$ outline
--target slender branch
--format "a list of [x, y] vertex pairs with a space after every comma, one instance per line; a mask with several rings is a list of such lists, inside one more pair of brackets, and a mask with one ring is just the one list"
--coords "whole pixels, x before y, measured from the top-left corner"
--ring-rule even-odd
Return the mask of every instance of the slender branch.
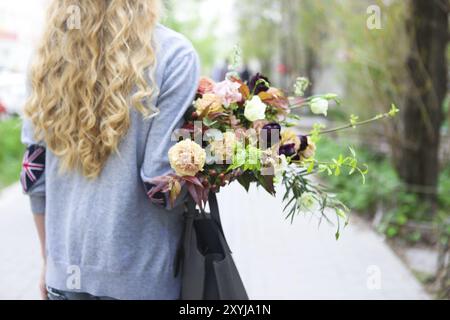
[[[383, 113], [385, 114], [378, 115], [370, 119], [365, 120], [363, 121], [355, 122], [335, 128], [327, 130], [320, 131], [318, 134], [326, 134], [344, 130], [352, 128], [354, 129], [354, 128], [368, 124], [379, 120], [382, 119], [391, 117], [391, 113]], [[314, 133], [310, 132], [307, 136], [311, 136]]]
[[295, 101], [296, 98], [297, 100], [297, 102], [292, 104], [290, 104], [289, 108], [292, 110], [305, 107], [309, 107], [310, 106], [310, 102], [315, 98], [321, 97], [321, 95], [315, 95], [307, 98], [299, 97], [291, 98]]
[[303, 102], [299, 104], [294, 104], [290, 106], [291, 111], [292, 110], [301, 108], [305, 107], [309, 107], [309, 103], [304, 104]]

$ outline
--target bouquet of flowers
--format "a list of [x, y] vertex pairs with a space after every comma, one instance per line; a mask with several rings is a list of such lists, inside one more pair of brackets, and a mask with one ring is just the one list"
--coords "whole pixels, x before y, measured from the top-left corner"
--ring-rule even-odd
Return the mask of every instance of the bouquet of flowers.
[[394, 116], [399, 110], [393, 105], [391, 111], [385, 114], [380, 114], [371, 119], [361, 121], [353, 115], [346, 126], [324, 131], [324, 127], [316, 124], [311, 132], [298, 134], [294, 128], [299, 117], [293, 110], [299, 108], [310, 108], [313, 113], [326, 115], [330, 104], [340, 104], [336, 94], [315, 95], [311, 97], [305, 97], [304, 93], [310, 82], [304, 78], [298, 78], [294, 86], [294, 95], [288, 96], [281, 90], [272, 86], [268, 78], [258, 74], [245, 84], [235, 73], [230, 73], [224, 81], [217, 83], [207, 78], [201, 79], [195, 100], [186, 114], [184, 126], [174, 134], [174, 139], [179, 142], [170, 149], [168, 156], [175, 173], [155, 178], [151, 182], [154, 186], [148, 195], [155, 198], [158, 193], [168, 193], [172, 205], [185, 187], [199, 207], [203, 208], [207, 201], [209, 192], [219, 192], [221, 188], [235, 181], [239, 183], [248, 191], [250, 185], [255, 184], [264, 188], [269, 194], [275, 195], [275, 184], [283, 184], [285, 193], [283, 198], [286, 204], [284, 210], [291, 220], [299, 213], [304, 211], [319, 212], [327, 221], [326, 209], [331, 209], [336, 214], [339, 234], [339, 219], [346, 219], [347, 207], [339, 201], [313, 178], [315, 173], [338, 174], [347, 169], [349, 175], [359, 173], [363, 179], [367, 171], [367, 166], [359, 164], [354, 150], [350, 147], [348, 156], [341, 155], [329, 161], [319, 161], [315, 159], [316, 145], [321, 134], [359, 126], [382, 118]]

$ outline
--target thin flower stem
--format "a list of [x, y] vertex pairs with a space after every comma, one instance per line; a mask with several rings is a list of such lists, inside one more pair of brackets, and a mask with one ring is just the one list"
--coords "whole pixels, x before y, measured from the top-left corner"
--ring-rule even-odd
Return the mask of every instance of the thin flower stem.
[[[327, 130], [320, 131], [319, 134], [326, 134], [340, 131], [352, 128], [354, 128], [371, 123], [379, 120], [382, 119], [390, 117], [389, 113], [385, 113], [385, 114], [378, 115], [370, 119], [362, 121], [352, 123], [339, 127]], [[313, 135], [311, 131], [308, 135], [309, 136]]]
[[304, 103], [300, 104], [295, 105], [295, 104], [290, 106], [291, 111], [292, 110], [302, 108], [307, 107], [310, 105], [308, 104], [302, 104]]
[[[362, 174], [363, 174], [365, 170], [364, 171], [363, 166], [365, 166], [367, 171], [367, 165], [359, 166], [353, 166], [347, 163], [342, 163], [340, 166], [348, 168], [357, 170], [358, 171]], [[327, 166], [331, 165], [335, 165], [337, 164], [331, 161], [321, 161], [314, 159], [315, 166], [316, 165], [327, 165]], [[297, 164], [299, 165], [303, 164], [302, 161], [292, 161], [291, 163]], [[314, 169], [314, 172], [318, 172], [318, 171]], [[307, 173], [309, 174], [313, 173], [311, 172]]]
[[296, 98], [302, 101], [299, 101], [299, 102], [291, 104], [289, 107], [291, 110], [305, 107], [309, 107], [312, 100], [316, 98], [321, 97], [321, 95], [314, 95], [307, 98], [302, 98], [300, 97]]

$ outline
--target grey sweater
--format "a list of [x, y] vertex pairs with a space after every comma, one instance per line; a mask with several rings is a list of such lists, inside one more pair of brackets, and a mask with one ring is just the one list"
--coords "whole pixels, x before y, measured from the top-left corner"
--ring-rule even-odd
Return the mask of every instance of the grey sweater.
[[[157, 63], [154, 75], [160, 92], [155, 102], [160, 114], [151, 120], [144, 120], [141, 114], [130, 107], [131, 127], [119, 146], [119, 154], [111, 155], [99, 178], [90, 181], [76, 171], [58, 174], [59, 159], [47, 149], [45, 153], [45, 170], [43, 174], [33, 170], [28, 166], [29, 178], [38, 177], [35, 181], [27, 181], [27, 173], [22, 173], [24, 188], [30, 197], [33, 214], [45, 214], [46, 222], [47, 285], [58, 290], [84, 292], [99, 296], [106, 296], [119, 299], [179, 299], [181, 278], [174, 278], [174, 261], [182, 230], [182, 207], [178, 206], [170, 210], [151, 202], [147, 196], [143, 183], [151, 178], [168, 173], [170, 169], [167, 153], [172, 144], [171, 133], [182, 124], [182, 117], [194, 98], [199, 78], [199, 64], [197, 55], [191, 44], [181, 35], [159, 24], [155, 30], [155, 44], [157, 52]], [[22, 135], [23, 143], [30, 147], [38, 145], [45, 149], [45, 144], [35, 141], [32, 126], [28, 120], [24, 120]]]

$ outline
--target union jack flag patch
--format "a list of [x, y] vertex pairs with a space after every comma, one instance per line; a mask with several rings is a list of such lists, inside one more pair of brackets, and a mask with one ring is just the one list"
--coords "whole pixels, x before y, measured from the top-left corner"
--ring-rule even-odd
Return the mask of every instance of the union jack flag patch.
[[22, 164], [22, 170], [20, 179], [24, 192], [28, 192], [36, 182], [43, 174], [45, 169], [45, 148], [41, 146], [37, 145], [32, 145], [27, 148], [24, 156]]

